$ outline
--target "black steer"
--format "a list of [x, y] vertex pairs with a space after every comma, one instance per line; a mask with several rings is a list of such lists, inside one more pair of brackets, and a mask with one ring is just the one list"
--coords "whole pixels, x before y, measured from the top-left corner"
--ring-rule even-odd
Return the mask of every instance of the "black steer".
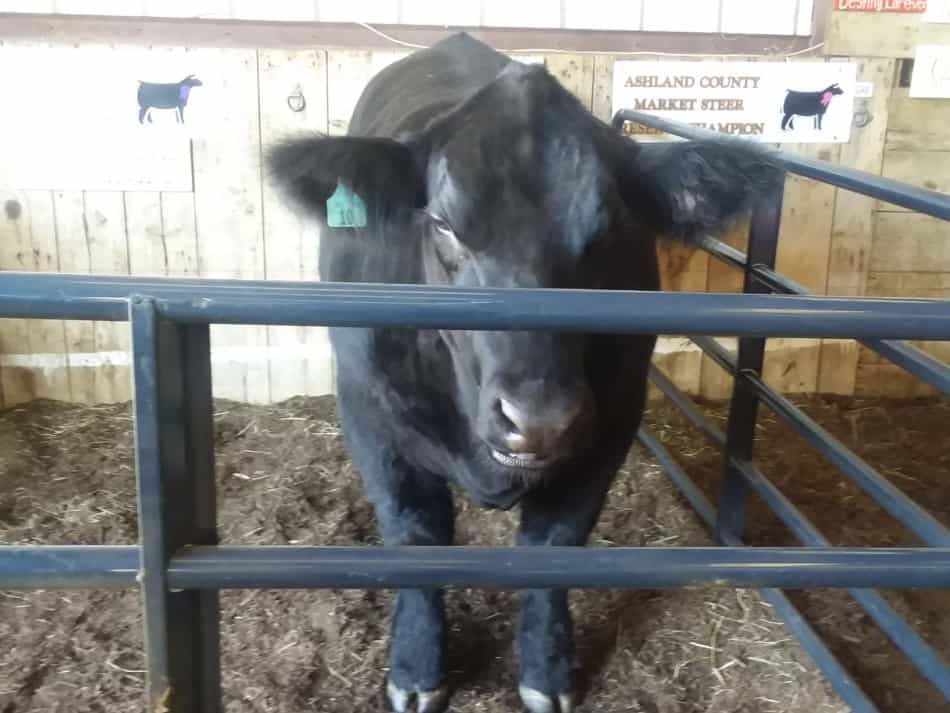
[[144, 123], [145, 119], [152, 123], [151, 110], [155, 108], [166, 109], [174, 109], [176, 113], [176, 123], [184, 123], [184, 110], [188, 102], [191, 89], [195, 87], [202, 86], [202, 82], [193, 75], [189, 75], [177, 83], [152, 83], [140, 81], [137, 93], [137, 99], [139, 106], [138, 118], [140, 123]]
[[[269, 170], [298, 205], [321, 223], [320, 272], [329, 281], [471, 286], [659, 290], [655, 238], [695, 239], [743, 216], [753, 201], [782, 183], [782, 171], [763, 151], [730, 141], [638, 145], [595, 118], [542, 67], [524, 66], [462, 33], [394, 63], [371, 80], [355, 108], [347, 137], [290, 138], [269, 152]], [[521, 503], [518, 545], [584, 545], [640, 424], [654, 336], [334, 328], [330, 333], [338, 362], [338, 402], [348, 449], [362, 477], [386, 545], [450, 545], [453, 540], [453, 482], [481, 506], [506, 509]], [[446, 627], [441, 591], [400, 591], [392, 620], [388, 695], [396, 711], [404, 711], [414, 698], [418, 712], [430, 713], [446, 707], [444, 655]], [[574, 709], [572, 625], [566, 591], [524, 591], [518, 634], [521, 698], [533, 713]]]
[[803, 92], [791, 90], [786, 90], [786, 96], [783, 106], [783, 118], [781, 124], [781, 130], [794, 129], [794, 119], [796, 115], [813, 117], [814, 128], [821, 130], [822, 119], [828, 108], [834, 96], [838, 96], [844, 93], [836, 82], [822, 90], [813, 92]]

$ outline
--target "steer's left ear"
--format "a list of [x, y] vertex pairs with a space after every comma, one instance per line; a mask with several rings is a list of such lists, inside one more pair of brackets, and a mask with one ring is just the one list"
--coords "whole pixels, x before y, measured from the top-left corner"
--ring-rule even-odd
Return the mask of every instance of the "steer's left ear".
[[733, 139], [707, 141], [639, 144], [637, 151], [626, 151], [628, 159], [618, 167], [620, 174], [618, 184], [625, 201], [641, 220], [654, 227], [661, 236], [688, 242], [698, 240], [708, 234], [719, 232], [745, 217], [752, 206], [780, 187], [784, 180], [784, 171], [780, 161], [759, 146]]
[[408, 213], [425, 202], [425, 186], [412, 145], [385, 138], [316, 136], [288, 139], [273, 146], [267, 152], [266, 165], [271, 176], [292, 201], [311, 216], [325, 223], [327, 219], [327, 201], [340, 185], [359, 198], [370, 222], [391, 220]]

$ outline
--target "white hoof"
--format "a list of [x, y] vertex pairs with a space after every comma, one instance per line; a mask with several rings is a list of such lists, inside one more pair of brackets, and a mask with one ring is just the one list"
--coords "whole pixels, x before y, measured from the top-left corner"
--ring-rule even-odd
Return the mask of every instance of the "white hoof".
[[569, 693], [560, 694], [554, 697], [532, 688], [521, 686], [519, 692], [523, 705], [532, 713], [571, 713], [575, 710], [573, 694]]
[[406, 713], [410, 710], [409, 705], [414, 699], [416, 713], [440, 713], [445, 710], [448, 700], [448, 691], [445, 686], [429, 691], [404, 690], [398, 687], [390, 681], [387, 685], [387, 694], [394, 713]]

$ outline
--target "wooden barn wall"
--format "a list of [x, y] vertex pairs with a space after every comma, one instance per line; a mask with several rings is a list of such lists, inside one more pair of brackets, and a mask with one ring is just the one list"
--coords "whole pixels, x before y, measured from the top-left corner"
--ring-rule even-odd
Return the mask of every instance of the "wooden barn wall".
[[[870, 229], [858, 268], [847, 271], [855, 281], [852, 286], [858, 295], [950, 298], [950, 224], [885, 203], [859, 199], [873, 204]], [[950, 100], [910, 98], [907, 86], [894, 86], [880, 112], [886, 114], [880, 160], [880, 172], [887, 177], [943, 192], [950, 192]], [[827, 25], [826, 43], [828, 52], [844, 56], [872, 55], [896, 61], [899, 76], [901, 63], [911, 61], [919, 44], [950, 44], [950, 24], [925, 22], [920, 14], [847, 12], [831, 11]], [[853, 371], [853, 391], [860, 395], [905, 397], [930, 394], [934, 391], [869, 350], [851, 346], [849, 356], [853, 363], [842, 367], [842, 371]], [[950, 362], [950, 342], [924, 342], [917, 345], [945, 362]]]
[[[194, 193], [61, 191], [25, 191], [1, 186], [3, 204], [14, 201], [22, 210], [0, 217], [0, 269], [292, 280], [317, 280], [318, 233], [289, 211], [262, 176], [261, 147], [289, 132], [313, 130], [344, 134], [352, 108], [365, 84], [380, 69], [404, 55], [405, 51], [225, 49], [196, 49], [227, 89], [226, 120], [217, 131], [192, 140]], [[794, 177], [788, 179], [778, 269], [821, 294], [946, 294], [950, 282], [950, 257], [937, 225], [877, 206], [873, 201]], [[0, 319], [0, 406], [38, 398], [91, 402], [121, 401], [131, 397], [127, 325]], [[273, 402], [295, 395], [333, 393], [333, 363], [326, 332], [321, 328], [220, 326], [212, 331], [214, 387], [216, 396], [252, 402]], [[935, 175], [942, 190], [950, 186], [947, 164], [934, 157], [932, 170], [915, 169], [917, 156], [934, 153], [930, 133], [949, 137], [944, 119], [923, 110], [929, 119], [923, 125], [909, 116], [917, 105], [894, 90], [895, 59], [854, 59], [860, 79], [875, 83], [868, 109], [874, 118], [865, 128], [854, 127], [850, 144], [785, 145], [781, 148], [850, 166], [910, 180]], [[766, 379], [784, 392], [868, 393], [884, 367], [847, 341], [773, 340], [768, 344]], [[613, 56], [552, 54], [543, 58], [549, 70], [600, 118], [610, 120]], [[688, 392], [715, 399], [729, 396], [731, 381], [682, 337], [661, 338], [656, 355], [657, 364]], [[663, 286], [675, 290], [738, 291], [741, 275], [697, 251], [665, 246], [661, 251]], [[307, 99], [305, 112], [288, 112], [285, 97], [300, 83]], [[932, 251], [941, 243], [945, 267], [936, 271]], [[725, 238], [741, 248], [746, 236], [741, 228]], [[894, 239], [912, 225], [913, 244]], [[823, 57], [793, 61], [835, 61]]]

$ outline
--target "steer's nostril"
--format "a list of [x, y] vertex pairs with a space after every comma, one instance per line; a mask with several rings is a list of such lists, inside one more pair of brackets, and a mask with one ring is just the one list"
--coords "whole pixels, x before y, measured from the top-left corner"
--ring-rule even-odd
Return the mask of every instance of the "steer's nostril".
[[565, 436], [572, 432], [583, 411], [582, 402], [563, 404], [534, 404], [523, 406], [508, 398], [498, 396], [494, 407], [496, 428], [495, 437], [499, 447], [511, 454], [545, 455], [561, 447]]
[[509, 452], [518, 452], [524, 450], [527, 444], [527, 440], [524, 432], [523, 413], [509, 401], [501, 397], [496, 405], [503, 433], [502, 438]]
[[523, 420], [524, 416], [523, 412], [512, 403], [504, 398], [500, 398], [498, 402], [499, 411], [504, 418], [510, 425], [512, 430], [520, 433], [523, 429]]

